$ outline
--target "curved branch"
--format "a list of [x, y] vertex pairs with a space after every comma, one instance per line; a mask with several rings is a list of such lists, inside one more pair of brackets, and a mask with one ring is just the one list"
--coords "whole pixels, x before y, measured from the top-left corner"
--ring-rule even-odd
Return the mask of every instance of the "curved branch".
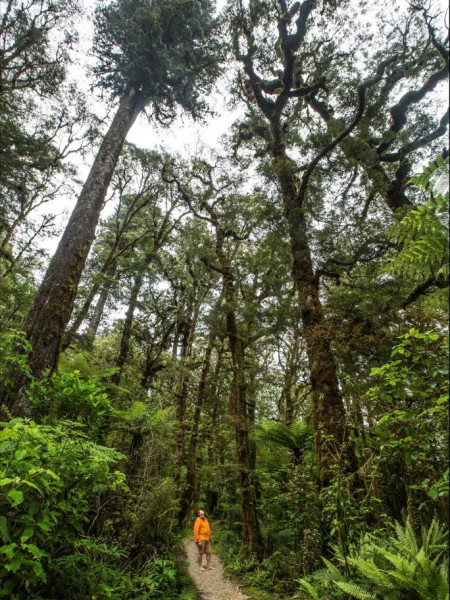
[[446, 134], [449, 121], [449, 108], [439, 122], [439, 127], [425, 136], [419, 138], [402, 148], [397, 152], [386, 154], [379, 156], [379, 160], [382, 162], [388, 162], [390, 163], [398, 161], [412, 152], [430, 143]]
[[432, 276], [421, 284], [416, 287], [402, 304], [401, 306], [402, 310], [422, 296], [431, 293], [433, 287], [440, 289], [445, 289], [449, 287], [449, 280], [442, 277], [436, 278]]
[[329, 144], [313, 159], [303, 174], [299, 191], [298, 192], [297, 197], [300, 201], [306, 192], [306, 189], [310, 178], [319, 161], [327, 155], [341, 142], [351, 133], [363, 116], [365, 107], [366, 93], [367, 85], [363, 84], [359, 86], [357, 91], [358, 95], [358, 108], [355, 116], [353, 120], [347, 128]]
[[432, 74], [420, 89], [416, 90], [410, 90], [404, 94], [397, 104], [390, 108], [390, 113], [393, 121], [391, 126], [388, 131], [389, 139], [381, 143], [377, 148], [377, 152], [380, 156], [394, 142], [395, 136], [405, 125], [407, 121], [407, 111], [412, 105], [417, 103], [425, 97], [427, 93], [433, 90], [439, 82], [445, 79], [448, 75], [448, 69], [446, 64], [442, 69]]

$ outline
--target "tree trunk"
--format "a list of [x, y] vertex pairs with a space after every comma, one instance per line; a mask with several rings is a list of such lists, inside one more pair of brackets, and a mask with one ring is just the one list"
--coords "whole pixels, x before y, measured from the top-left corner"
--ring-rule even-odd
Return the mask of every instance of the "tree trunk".
[[[95, 338], [106, 301], [108, 297], [111, 286], [111, 281], [105, 281], [103, 277], [106, 273], [109, 277], [114, 277], [115, 269], [115, 265], [111, 266], [105, 263], [97, 275], [97, 280], [94, 282], [90, 291], [71, 326], [66, 332], [63, 340], [62, 347], [63, 351], [68, 348], [83, 322], [87, 317], [93, 301], [100, 289], [102, 290], [94, 312], [89, 323], [97, 324], [92, 328], [89, 324], [89, 329]], [[107, 273], [109, 267], [109, 273]]]
[[[111, 125], [105, 136], [58, 247], [49, 266], [24, 325], [28, 340], [32, 346], [29, 362], [32, 374], [39, 378], [46, 369], [54, 371], [57, 367], [64, 331], [70, 318], [78, 285], [93, 239], [108, 187], [110, 182], [126, 137], [137, 116], [145, 106], [145, 101], [140, 92], [132, 88], [122, 100]], [[25, 383], [21, 379], [13, 393], [3, 394], [3, 400], [14, 415], [27, 414], [27, 405], [18, 393]]]
[[347, 468], [353, 471], [357, 470], [357, 463], [353, 448], [349, 446], [344, 406], [339, 389], [335, 365], [331, 347], [332, 336], [325, 319], [319, 293], [319, 282], [314, 272], [308, 236], [303, 197], [299, 197], [291, 164], [280, 141], [274, 152], [277, 163], [277, 171], [283, 197], [285, 217], [288, 223], [291, 244], [292, 266], [292, 274], [297, 292], [301, 314], [302, 328], [310, 370], [313, 402], [313, 420], [320, 478], [322, 485], [330, 484], [332, 476], [331, 466], [343, 460], [347, 462]]
[[180, 517], [180, 524], [183, 522], [193, 504], [197, 485], [196, 468], [197, 464], [196, 457], [196, 451], [200, 420], [205, 392], [206, 380], [209, 373], [214, 339], [214, 335], [210, 335], [209, 341], [204, 354], [202, 369], [199, 381], [197, 386], [197, 390], [193, 420], [187, 455], [186, 487], [181, 500]]
[[179, 424], [178, 429], [176, 445], [176, 453], [179, 465], [183, 465], [185, 460], [185, 444], [186, 422], [186, 407], [190, 380], [191, 378], [187, 363], [192, 356], [193, 345], [195, 336], [198, 317], [200, 306], [200, 301], [195, 299], [194, 314], [190, 317], [189, 326], [184, 338], [181, 364], [182, 370], [179, 381], [178, 388], [176, 395], [176, 418]]
[[169, 337], [175, 325], [174, 323], [168, 325], [158, 344], [154, 343], [151, 339], [149, 342], [146, 351], [146, 360], [145, 362], [141, 380], [141, 385], [144, 389], [148, 389], [148, 381], [155, 373], [164, 368], [164, 364], [159, 360], [164, 349], [166, 349]]
[[89, 321], [88, 328], [92, 341], [94, 340], [97, 334], [98, 330], [104, 311], [105, 306], [109, 296], [113, 282], [112, 280], [115, 274], [115, 269], [113, 269], [109, 276], [111, 278], [104, 282], [99, 298]]
[[233, 369], [233, 380], [230, 401], [230, 414], [234, 425], [236, 445], [236, 452], [242, 505], [243, 521], [243, 543], [249, 553], [261, 556], [262, 545], [257, 513], [257, 501], [253, 476], [254, 472], [251, 446], [249, 436], [249, 418], [246, 394], [246, 385], [244, 369], [244, 346], [242, 336], [239, 335], [234, 307], [236, 303], [234, 278], [228, 261], [223, 251], [223, 232], [217, 229], [216, 253], [221, 263], [226, 311], [226, 324], [231, 353]]
[[133, 483], [139, 474], [142, 462], [142, 448], [144, 444], [144, 434], [140, 431], [135, 431], [131, 433], [132, 437], [130, 447], [128, 453], [128, 462], [126, 466], [127, 475], [127, 479]]
[[115, 364], [117, 371], [111, 376], [111, 382], [116, 385], [120, 384], [123, 368], [129, 354], [130, 344], [134, 314], [137, 306], [138, 298], [143, 282], [143, 273], [141, 272], [136, 275], [134, 283], [131, 291], [130, 298], [124, 324], [118, 357]]
[[301, 352], [301, 340], [299, 327], [295, 323], [293, 334], [293, 339], [288, 351], [286, 358], [286, 363], [284, 371], [284, 382], [278, 402], [278, 410], [281, 422], [290, 427], [294, 422], [297, 416], [298, 406], [296, 406], [296, 395], [294, 391], [299, 374], [299, 359]]

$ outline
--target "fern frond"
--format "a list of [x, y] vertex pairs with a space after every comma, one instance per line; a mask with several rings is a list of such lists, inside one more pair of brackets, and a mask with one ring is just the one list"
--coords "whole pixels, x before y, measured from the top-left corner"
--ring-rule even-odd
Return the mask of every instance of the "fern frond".
[[356, 567], [359, 572], [367, 579], [371, 582], [383, 587], [390, 585], [386, 577], [386, 573], [373, 562], [374, 561], [365, 560], [361, 558], [348, 558], [349, 564]]
[[[432, 163], [419, 175], [409, 181], [417, 187], [434, 192], [430, 199], [425, 203], [410, 211], [387, 232], [394, 239], [401, 248], [400, 252], [393, 259], [386, 271], [393, 274], [419, 279], [439, 275], [448, 276], [448, 267], [447, 252], [449, 235], [448, 224], [448, 177], [449, 167], [448, 162], [437, 160]], [[444, 193], [443, 181], [447, 178], [447, 188]], [[439, 181], [438, 190], [436, 187]]]
[[439, 575], [436, 586], [436, 600], [449, 600], [449, 566], [448, 561], [446, 558], [441, 565], [439, 571]]
[[255, 433], [257, 440], [265, 444], [273, 444], [289, 450], [293, 453], [295, 457], [299, 457], [312, 443], [312, 431], [311, 427], [300, 421], [295, 423], [290, 427], [286, 425], [272, 421], [264, 421]]
[[404, 527], [398, 522], [395, 523], [395, 527], [396, 539], [394, 542], [395, 546], [398, 547], [402, 546], [404, 548], [407, 555], [414, 556], [419, 550], [418, 542], [411, 523], [409, 518], [408, 518]]
[[359, 600], [376, 600], [376, 596], [373, 594], [365, 590], [359, 586], [355, 584], [344, 582], [335, 582], [335, 585], [339, 587], [343, 591], [350, 595]]
[[335, 577], [339, 578], [344, 579], [337, 567], [327, 559], [325, 557], [321, 557], [329, 572]]
[[320, 600], [318, 593], [309, 582], [303, 579], [299, 579], [298, 582], [311, 596], [314, 600]]

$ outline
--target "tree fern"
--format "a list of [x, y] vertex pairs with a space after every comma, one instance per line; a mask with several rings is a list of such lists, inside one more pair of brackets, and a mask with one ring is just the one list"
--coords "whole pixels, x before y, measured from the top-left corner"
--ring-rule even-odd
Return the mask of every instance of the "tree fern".
[[426, 203], [411, 210], [397, 223], [388, 232], [402, 249], [387, 268], [388, 272], [408, 277], [417, 281], [431, 276], [448, 278], [449, 272], [449, 266], [447, 250], [449, 237], [448, 222], [447, 218], [449, 197], [448, 184], [449, 162], [440, 157], [432, 163], [421, 174], [411, 179], [410, 183], [420, 189], [428, 192], [430, 197]]
[[296, 422], [290, 426], [280, 423], [272, 421], [264, 421], [255, 433], [257, 439], [260, 443], [267, 444], [272, 444], [286, 449], [292, 452], [296, 461], [300, 460], [305, 450], [311, 446], [312, 440], [312, 428], [301, 421]]

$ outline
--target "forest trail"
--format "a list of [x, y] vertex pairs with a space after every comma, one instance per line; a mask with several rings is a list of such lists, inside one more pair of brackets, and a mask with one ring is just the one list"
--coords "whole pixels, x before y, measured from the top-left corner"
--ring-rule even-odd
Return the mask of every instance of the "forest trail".
[[[200, 571], [197, 561], [197, 548], [191, 536], [184, 541], [184, 547], [188, 562], [188, 573], [193, 581], [201, 596], [202, 600], [251, 600], [249, 596], [243, 594], [236, 585], [226, 578], [224, 574], [224, 568], [218, 556], [213, 551], [212, 558], [212, 566], [215, 570], [207, 571]], [[204, 563], [206, 561], [204, 556]]]

